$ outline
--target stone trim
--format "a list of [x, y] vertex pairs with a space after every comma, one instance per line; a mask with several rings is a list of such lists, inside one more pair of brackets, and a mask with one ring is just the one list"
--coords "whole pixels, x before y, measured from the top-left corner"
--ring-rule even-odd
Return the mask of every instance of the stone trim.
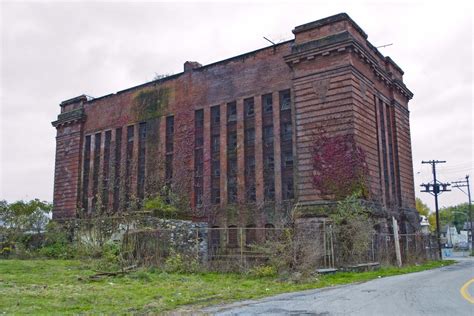
[[81, 109], [77, 109], [67, 112], [58, 115], [58, 119], [57, 120], [52, 122], [53, 127], [57, 128], [63, 125], [70, 124], [77, 122], [81, 122], [85, 120], [85, 113], [83, 108], [79, 108]]

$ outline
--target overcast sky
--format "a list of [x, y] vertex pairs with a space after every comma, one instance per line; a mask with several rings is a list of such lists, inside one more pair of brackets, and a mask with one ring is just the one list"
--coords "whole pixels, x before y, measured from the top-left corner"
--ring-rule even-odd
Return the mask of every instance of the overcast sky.
[[[181, 73], [184, 61], [189, 60], [207, 64], [266, 46], [265, 36], [276, 42], [293, 38], [291, 31], [295, 26], [342, 12], [348, 13], [367, 33], [372, 44], [376, 46], [393, 43], [393, 45], [380, 49], [383, 54], [391, 56], [405, 72], [404, 81], [415, 96], [410, 103], [412, 140], [416, 195], [433, 207], [433, 198], [426, 193], [419, 193], [419, 183], [431, 180], [431, 168], [420, 161], [431, 159], [448, 160], [445, 165], [439, 167], [439, 178], [443, 181], [452, 181], [473, 173], [473, 35], [472, 30], [473, 8], [468, 1], [405, 1], [325, 1], [289, 2], [275, 1], [221, 2], [118, 2], [110, 1], [99, 3], [88, 1], [1, 1], [0, 8], [1, 63], [0, 68], [0, 103], [1, 107], [0, 136], [1, 163], [0, 168], [0, 199], [9, 200], [39, 198], [52, 201], [55, 146], [55, 130], [49, 123], [57, 118], [60, 101], [83, 94], [96, 97], [115, 92], [151, 80], [155, 74]], [[445, 206], [464, 202], [468, 199], [460, 192], [450, 192], [440, 196], [440, 205]]]

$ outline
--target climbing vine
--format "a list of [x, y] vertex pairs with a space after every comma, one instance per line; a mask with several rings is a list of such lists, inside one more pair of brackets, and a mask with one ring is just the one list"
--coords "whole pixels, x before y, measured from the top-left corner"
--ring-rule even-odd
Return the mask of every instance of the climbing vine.
[[164, 112], [168, 106], [169, 102], [169, 89], [165, 87], [158, 88], [154, 87], [156, 88], [151, 88], [142, 90], [135, 94], [133, 98], [133, 106], [132, 110], [134, 114], [137, 121], [143, 121], [148, 120], [162, 116]]
[[363, 150], [355, 143], [353, 135], [340, 135], [328, 137], [323, 131], [316, 136], [314, 141], [313, 160], [314, 169], [313, 184], [318, 191], [324, 196], [332, 197], [338, 200], [343, 199], [354, 194], [361, 198], [368, 198], [369, 194], [367, 176], [368, 171], [366, 163], [366, 156]]

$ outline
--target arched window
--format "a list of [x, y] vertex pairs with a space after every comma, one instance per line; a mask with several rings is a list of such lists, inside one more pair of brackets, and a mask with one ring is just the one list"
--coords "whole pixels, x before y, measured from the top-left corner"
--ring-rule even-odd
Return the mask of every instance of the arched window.
[[234, 225], [230, 225], [228, 228], [228, 246], [231, 247], [237, 247], [238, 245], [237, 231], [237, 227]]

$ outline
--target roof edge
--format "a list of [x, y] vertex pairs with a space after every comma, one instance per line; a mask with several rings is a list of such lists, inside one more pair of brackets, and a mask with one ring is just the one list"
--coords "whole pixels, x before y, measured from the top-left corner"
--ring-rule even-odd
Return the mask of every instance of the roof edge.
[[302, 32], [306, 31], [326, 25], [346, 20], [351, 23], [352, 26], [367, 40], [368, 36], [358, 24], [353, 20], [350, 17], [347, 13], [344, 12], [334, 15], [318, 20], [297, 26], [292, 31], [295, 35]]

